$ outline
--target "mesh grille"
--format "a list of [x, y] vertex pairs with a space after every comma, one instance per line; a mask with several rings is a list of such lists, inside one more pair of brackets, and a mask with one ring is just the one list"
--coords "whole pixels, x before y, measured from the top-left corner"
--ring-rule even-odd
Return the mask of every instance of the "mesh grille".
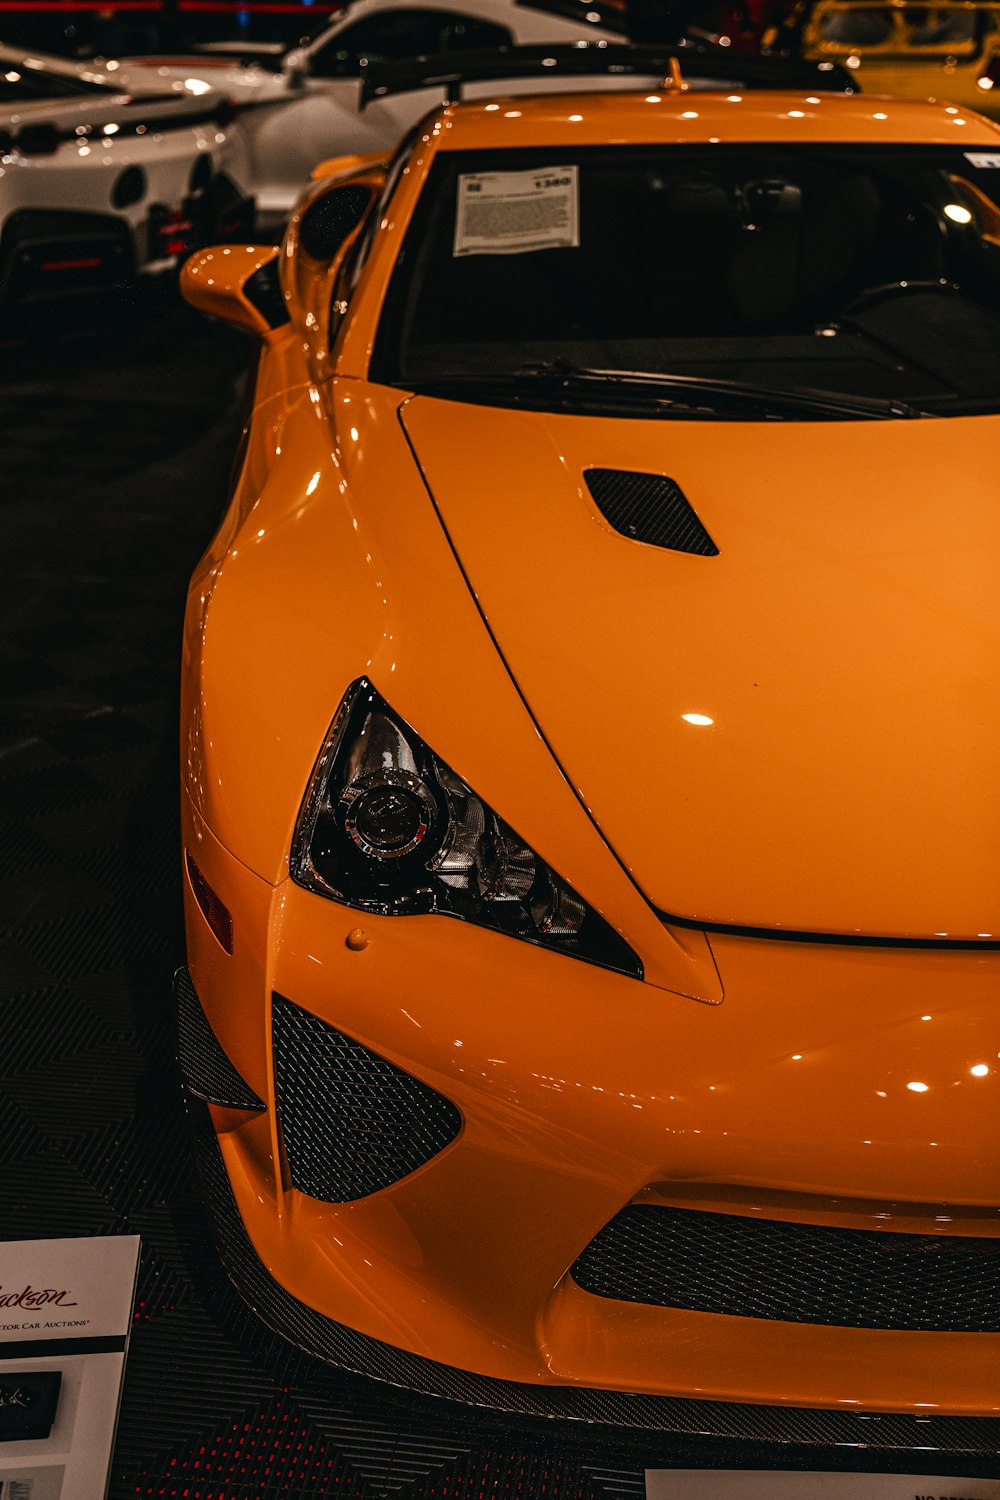
[[663, 548], [704, 556], [716, 556], [719, 551], [676, 482], [669, 478], [657, 475], [608, 469], [589, 469], [583, 474], [590, 493], [607, 521], [620, 533], [630, 538]]
[[299, 238], [304, 249], [315, 259], [323, 260], [332, 258], [351, 232], [356, 228], [373, 198], [372, 189], [361, 185], [347, 185], [332, 191], [313, 203], [305, 212], [299, 225]]
[[177, 1012], [179, 1061], [186, 1088], [197, 1097], [213, 1104], [239, 1109], [263, 1110], [266, 1106], [239, 1074], [220, 1045], [202, 1008], [188, 970], [182, 967], [174, 975], [174, 990]]
[[437, 1092], [277, 994], [272, 999], [275, 1077], [280, 1118], [292, 1183], [300, 1191], [327, 1202], [352, 1201], [383, 1189], [417, 1169], [451, 1142], [461, 1127], [459, 1110]]
[[601, 1297], [660, 1306], [771, 1320], [876, 1329], [1000, 1332], [1000, 1240], [851, 1230], [633, 1204], [604, 1227], [574, 1264], [571, 1275], [584, 1290]]
[[913, 1450], [994, 1455], [1000, 1442], [1000, 1420], [987, 1417], [920, 1416], [761, 1405], [647, 1395], [578, 1387], [533, 1385], [506, 1381], [454, 1368], [392, 1346], [337, 1323], [297, 1300], [274, 1280], [255, 1253], [236, 1207], [214, 1132], [203, 1111], [198, 1111], [193, 1121], [203, 1189], [224, 1264], [239, 1293], [270, 1327], [306, 1352], [337, 1366], [404, 1389], [520, 1416], [536, 1416], [655, 1432], [830, 1449], [844, 1445], [873, 1452], [913, 1455]]

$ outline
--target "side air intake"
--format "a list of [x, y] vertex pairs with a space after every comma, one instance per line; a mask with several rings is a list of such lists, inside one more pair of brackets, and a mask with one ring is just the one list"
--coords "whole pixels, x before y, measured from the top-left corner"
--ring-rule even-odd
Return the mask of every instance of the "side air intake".
[[717, 556], [719, 550], [675, 481], [667, 477], [645, 473], [596, 468], [585, 471], [584, 477], [590, 493], [605, 518], [616, 531], [629, 538], [666, 549], [702, 556]]
[[326, 1202], [347, 1202], [372, 1194], [407, 1176], [447, 1146], [459, 1132], [462, 1117], [449, 1099], [276, 993], [272, 997], [273, 1048], [278, 1110], [292, 1184], [297, 1190]]

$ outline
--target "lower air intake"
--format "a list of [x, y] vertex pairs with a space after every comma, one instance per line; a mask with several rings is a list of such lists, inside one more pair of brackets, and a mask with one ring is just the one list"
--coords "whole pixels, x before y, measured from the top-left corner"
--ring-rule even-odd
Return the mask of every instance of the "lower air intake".
[[759, 1319], [873, 1329], [972, 1332], [1000, 1332], [1000, 1239], [925, 1235], [843, 1229], [647, 1205], [631, 1205], [603, 1228], [573, 1265], [571, 1275], [584, 1291], [616, 1300]]
[[365, 1197], [399, 1181], [436, 1155], [457, 1136], [462, 1121], [458, 1111], [444, 1096], [276, 993], [272, 999], [274, 1060], [278, 1109], [292, 1184], [298, 1190], [322, 1201], [345, 1202]]
[[702, 556], [717, 556], [719, 550], [678, 485], [671, 478], [646, 473], [596, 468], [585, 471], [584, 479], [601, 513], [614, 529], [629, 538], [666, 549]]

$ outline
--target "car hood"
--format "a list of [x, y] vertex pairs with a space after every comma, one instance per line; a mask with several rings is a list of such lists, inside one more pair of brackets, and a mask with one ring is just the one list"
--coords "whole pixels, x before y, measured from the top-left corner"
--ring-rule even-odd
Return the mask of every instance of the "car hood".
[[[649, 899], [664, 912], [699, 923], [875, 937], [973, 940], [1000, 935], [1000, 515], [996, 460], [1000, 418], [740, 423], [611, 419], [528, 412], [416, 397], [404, 404], [403, 423], [436, 506], [495, 641], [540, 729], [600, 829]], [[676, 480], [720, 551], [700, 557], [637, 542], [616, 532], [601, 515], [582, 476], [591, 467], [653, 473]]]

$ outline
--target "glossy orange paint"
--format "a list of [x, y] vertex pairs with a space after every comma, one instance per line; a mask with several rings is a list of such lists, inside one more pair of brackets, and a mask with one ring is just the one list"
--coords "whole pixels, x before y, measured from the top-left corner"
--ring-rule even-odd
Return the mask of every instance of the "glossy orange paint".
[[209, 316], [224, 318], [267, 340], [275, 337], [267, 320], [244, 292], [246, 282], [276, 258], [279, 252], [275, 246], [243, 245], [234, 244], [214, 247], [196, 253], [185, 262], [180, 273], [181, 292], [191, 304]]
[[340, 155], [325, 159], [314, 168], [311, 174], [312, 181], [323, 182], [330, 177], [338, 177], [364, 169], [370, 169], [387, 161], [387, 154], [382, 152]]
[[[993, 748], [1000, 738], [1000, 516], [995, 500], [1000, 417], [855, 424], [837, 440], [835, 463], [816, 464], [816, 429], [804, 423], [715, 423], [710, 443], [698, 423], [589, 418], [465, 406], [417, 397], [400, 413], [441, 518], [510, 669], [561, 765], [643, 891], [663, 911], [707, 923], [891, 937], [1000, 938], [1000, 789]], [[721, 552], [707, 559], [638, 546], [605, 523], [584, 484], [584, 470], [605, 467], [666, 474], [678, 482]], [[473, 488], [468, 483], [468, 452], [493, 455]], [[571, 642], [572, 671], [563, 652], [538, 651], [538, 640]], [[636, 648], [624, 653], [618, 622], [625, 617]], [[942, 496], [953, 522], [942, 536]]]
[[[460, 408], [368, 382], [368, 357], [388, 272], [434, 152], [473, 145], [721, 138], [870, 140], [872, 100], [767, 96], [664, 96], [563, 96], [443, 109], [430, 122], [382, 217], [330, 360], [320, 317], [339, 265], [308, 266], [292, 229], [281, 256], [293, 323], [264, 347], [245, 464], [228, 512], [192, 583], [184, 640], [184, 842], [234, 918], [234, 955], [226, 956], [186, 888], [189, 966], [213, 1031], [268, 1111], [213, 1111], [233, 1192], [261, 1261], [300, 1300], [369, 1335], [458, 1367], [519, 1381], [854, 1409], [998, 1414], [997, 1336], [860, 1330], [722, 1317], [606, 1301], [583, 1293], [566, 1273], [595, 1232], [633, 1200], [893, 1233], [1000, 1235], [998, 952], [754, 938], [660, 922], [651, 901], [690, 918], [807, 926], [919, 933], [941, 906], [963, 936], [976, 920], [995, 923], [997, 805], [981, 746], [996, 743], [996, 622], [988, 563], [958, 547], [932, 555], [930, 498], [909, 494], [912, 546], [892, 549], [877, 495], [945, 472], [942, 432], [962, 473], [962, 519], [997, 563], [986, 475], [999, 419], [837, 424], [838, 462], [870, 487], [849, 502], [818, 470], [813, 424], [643, 424]], [[288, 848], [316, 759], [348, 683], [364, 674], [424, 739], [628, 940], [645, 964], [644, 983], [443, 916], [373, 917], [308, 892], [288, 879]], [[354, 1203], [325, 1204], [289, 1188], [275, 1117], [269, 997], [275, 989], [445, 1094], [462, 1111], [462, 1132], [440, 1155], [394, 1186]], [[719, 529], [724, 581], [705, 583], [695, 560], [654, 557], [606, 532], [574, 477], [585, 464], [623, 461], [688, 477], [709, 530]], [[612, 761], [626, 791], [654, 713], [658, 752], [676, 762], [691, 802], [669, 787], [637, 817], [599, 769]], [[837, 857], [812, 863], [786, 832], [787, 870], [773, 830], [782, 794], [802, 810], [811, 796]], [[578, 632], [586, 692], [562, 686], [528, 639]], [[954, 141], [954, 119], [938, 109], [892, 105], [890, 139]], [[888, 798], [912, 798], [925, 833], [896, 829], [856, 766], [862, 755]], [[679, 674], [652, 645], [656, 595], [667, 594], [656, 623], [703, 661]], [[925, 782], [968, 745], [969, 766], [946, 804]], [[941, 729], [919, 694], [941, 692], [956, 653], [963, 664]], [[830, 533], [833, 499], [841, 520], [877, 517], [865, 545]], [[708, 795], [714, 783], [737, 827], [730, 861]], [[833, 605], [866, 640], [837, 657]], [[808, 668], [831, 681], [825, 715], [807, 690]], [[963, 140], [995, 146], [1000, 131], [970, 118]], [[876, 859], [878, 889], [859, 896], [861, 858]], [[470, 461], [478, 464], [476, 507], [460, 480]], [[710, 728], [673, 722], [690, 708], [717, 720]], [[949, 859], [948, 808], [967, 860]], [[767, 850], [746, 876], [755, 839]]]
[[[593, 1234], [628, 1201], [651, 1201], [876, 1230], [995, 1236], [1000, 1228], [994, 1124], [999, 1106], [993, 1012], [1000, 967], [998, 956], [846, 949], [745, 939], [714, 939], [730, 992], [722, 1007], [693, 1006], [647, 986], [441, 918], [390, 919], [352, 913], [284, 882], [270, 894], [270, 941], [262, 965], [245, 953], [238, 983], [205, 923], [191, 911], [191, 966], [200, 995], [239, 994], [211, 1011], [212, 1026], [268, 1101], [267, 997], [274, 987], [443, 1092], [461, 1108], [464, 1131], [438, 1159], [387, 1191], [353, 1204], [326, 1205], [279, 1186], [273, 1114], [242, 1122], [224, 1135], [224, 1154], [243, 1217], [263, 1261], [297, 1297], [371, 1335], [461, 1367], [508, 1378], [824, 1406], [840, 1400], [869, 1409], [915, 1409], [932, 1398], [944, 1412], [997, 1410], [995, 1336], [811, 1328], [628, 1306], [588, 1297], [567, 1280], [568, 1267]], [[227, 903], [240, 901], [247, 872], [218, 848], [206, 873]], [[345, 942], [355, 924], [371, 939], [361, 953]], [[988, 1076], [971, 1073], [989, 1057]]]

